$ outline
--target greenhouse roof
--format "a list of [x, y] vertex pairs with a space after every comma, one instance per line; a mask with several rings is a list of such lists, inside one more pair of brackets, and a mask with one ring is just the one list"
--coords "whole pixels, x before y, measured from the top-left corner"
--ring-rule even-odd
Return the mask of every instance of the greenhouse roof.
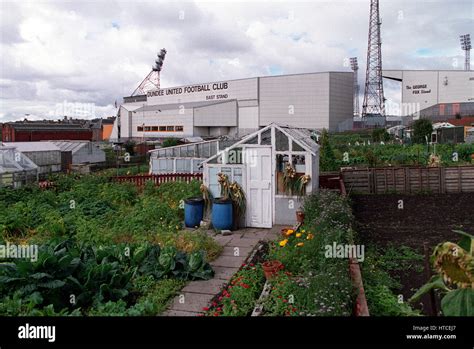
[[53, 141], [50, 143], [52, 143], [59, 148], [62, 152], [66, 152], [71, 151], [73, 154], [89, 143], [89, 141]]
[[[224, 150], [227, 151], [239, 146], [253, 143], [249, 143], [257, 137], [264, 138], [260, 136], [266, 131], [270, 129], [274, 128], [280, 131], [284, 134], [295, 143], [307, 151], [309, 151], [314, 157], [319, 151], [319, 145], [313, 139], [311, 136], [312, 132], [308, 129], [294, 127], [285, 125], [281, 125], [276, 123], [272, 123], [267, 126], [244, 137]], [[207, 163], [216, 158], [221, 154], [218, 153], [204, 161], [202, 164]]]
[[13, 146], [4, 146], [0, 145], [0, 174], [5, 173], [11, 173], [29, 171], [34, 171], [38, 169], [37, 165], [27, 157], [20, 152]]
[[6, 145], [15, 147], [18, 151], [23, 152], [33, 152], [54, 151], [59, 151], [60, 149], [55, 145], [51, 142], [47, 141], [48, 142], [17, 142], [3, 143]]

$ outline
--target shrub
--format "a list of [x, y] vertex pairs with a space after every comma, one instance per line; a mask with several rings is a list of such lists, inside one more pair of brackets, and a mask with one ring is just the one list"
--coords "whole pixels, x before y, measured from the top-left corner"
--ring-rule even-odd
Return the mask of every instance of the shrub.
[[426, 136], [430, 142], [431, 138], [431, 134], [433, 130], [432, 124], [430, 120], [426, 119], [419, 119], [414, 122], [413, 127], [413, 135], [412, 139], [413, 143], [426, 144]]

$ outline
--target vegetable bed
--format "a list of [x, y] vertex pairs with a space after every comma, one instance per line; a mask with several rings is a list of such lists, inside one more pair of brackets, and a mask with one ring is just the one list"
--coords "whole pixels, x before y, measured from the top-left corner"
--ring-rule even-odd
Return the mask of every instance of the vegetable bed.
[[18, 189], [0, 188], [0, 244], [37, 245], [39, 253], [36, 260], [12, 258], [0, 259], [0, 315], [156, 315], [162, 312], [168, 303], [183, 286], [187, 280], [208, 279], [214, 275], [208, 262], [219, 255], [222, 249], [205, 231], [192, 232], [181, 230], [183, 213], [181, 200], [199, 193], [199, 182], [186, 183], [180, 182], [166, 183], [157, 188], [148, 184], [140, 194], [132, 185], [110, 183], [106, 177], [94, 175], [86, 176], [61, 176], [53, 178], [54, 188], [44, 191], [31, 186]]

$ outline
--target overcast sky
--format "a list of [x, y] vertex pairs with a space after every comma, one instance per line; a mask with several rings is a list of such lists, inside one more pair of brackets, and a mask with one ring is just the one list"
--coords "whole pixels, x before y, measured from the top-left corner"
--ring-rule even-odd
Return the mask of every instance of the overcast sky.
[[[347, 58], [357, 56], [359, 60], [359, 79], [363, 93], [367, 47], [369, 0], [312, 1], [221, 2], [95, 1], [53, 1], [7, 2], [0, 0], [0, 54], [1, 64], [0, 87], [0, 122], [22, 119], [53, 119], [65, 114], [71, 115], [69, 103], [75, 103], [76, 115], [91, 113], [98, 117], [116, 114], [114, 102], [131, 93], [149, 72], [159, 49], [164, 47], [168, 51], [161, 75], [162, 87], [246, 77], [324, 71], [350, 71]], [[459, 34], [469, 33], [474, 27], [473, 0], [399, 1], [380, 0], [380, 8], [382, 21], [382, 53], [384, 69], [462, 69], [464, 57], [460, 48]], [[385, 93], [390, 102], [399, 102], [400, 86], [396, 83], [385, 82]]]

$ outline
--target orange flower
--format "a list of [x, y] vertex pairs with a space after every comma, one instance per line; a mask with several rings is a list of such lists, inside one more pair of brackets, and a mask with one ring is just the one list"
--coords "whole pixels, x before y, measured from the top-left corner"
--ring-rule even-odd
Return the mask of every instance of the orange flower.
[[314, 238], [314, 235], [310, 233], [309, 232], [306, 238], [308, 240], [310, 240]]
[[302, 242], [299, 243], [298, 242], [296, 246], [299, 247], [303, 247], [304, 245], [304, 243]]

